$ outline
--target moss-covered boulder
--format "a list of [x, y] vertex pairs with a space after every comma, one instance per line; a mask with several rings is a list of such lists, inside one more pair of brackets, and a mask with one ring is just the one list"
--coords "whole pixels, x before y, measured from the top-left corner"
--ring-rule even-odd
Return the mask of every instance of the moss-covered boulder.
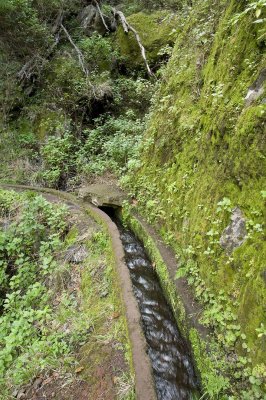
[[[140, 36], [142, 43], [145, 48], [148, 61], [151, 65], [156, 65], [161, 59], [164, 53], [163, 49], [167, 50], [166, 46], [170, 46], [174, 44], [174, 36], [173, 34], [177, 24], [177, 16], [165, 10], [161, 10], [149, 14], [144, 12], [140, 12], [132, 15], [127, 18], [128, 23], [137, 31]], [[143, 64], [143, 61], [138, 44], [133, 33], [126, 34], [120, 25], [116, 34], [116, 41], [122, 55], [125, 59], [126, 65], [130, 68], [135, 68]]]

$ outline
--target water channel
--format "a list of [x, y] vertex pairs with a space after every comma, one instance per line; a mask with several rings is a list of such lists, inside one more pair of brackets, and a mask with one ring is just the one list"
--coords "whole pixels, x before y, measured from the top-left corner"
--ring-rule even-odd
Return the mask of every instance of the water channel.
[[104, 211], [108, 213], [117, 225], [119, 230], [125, 253], [127, 267], [129, 268], [131, 278], [135, 296], [139, 305], [144, 333], [147, 341], [148, 353], [152, 365], [158, 400], [187, 400], [199, 398], [199, 383], [196, 376], [188, 345], [182, 337], [177, 325], [171, 309], [165, 297], [157, 275], [148, 256], [142, 243], [136, 238], [134, 234], [123, 227], [112, 211], [106, 209]]

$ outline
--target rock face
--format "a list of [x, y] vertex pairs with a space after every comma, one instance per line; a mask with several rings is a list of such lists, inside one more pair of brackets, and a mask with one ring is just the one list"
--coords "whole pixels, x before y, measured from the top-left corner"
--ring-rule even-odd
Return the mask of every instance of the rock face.
[[234, 250], [242, 245], [245, 240], [247, 234], [245, 220], [242, 212], [237, 206], [232, 212], [231, 221], [230, 225], [225, 228], [220, 239], [220, 244], [225, 250], [230, 255]]
[[[161, 53], [162, 49], [173, 46], [174, 42], [171, 32], [176, 28], [178, 21], [175, 15], [165, 10], [157, 10], [157, 11], [150, 13], [141, 12], [130, 15], [127, 19], [128, 23], [137, 31], [141, 39], [141, 41], [146, 51], [146, 55], [149, 63], [152, 65], [156, 65], [167, 56], [167, 54]], [[125, 63], [128, 68], [132, 68], [132, 66], [138, 66], [143, 64], [143, 61], [139, 47], [135, 38], [131, 31], [127, 36], [119, 23], [119, 25], [116, 36], [116, 40], [119, 47]]]
[[79, 15], [78, 19], [79, 19], [81, 26], [85, 33], [89, 36], [93, 34], [93, 32], [104, 33], [105, 33], [105, 28], [103, 24], [99, 14], [96, 7], [93, 5], [88, 5], [83, 9]]
[[94, 184], [80, 189], [79, 193], [79, 197], [86, 201], [89, 201], [98, 207], [105, 206], [118, 207], [122, 206], [123, 201], [127, 200], [126, 194], [119, 188], [113, 185], [103, 184]]
[[[248, 107], [254, 101], [260, 97], [264, 92], [264, 83], [266, 79], [266, 69], [263, 69], [254, 83], [249, 89], [247, 96], [245, 98], [245, 103]], [[265, 103], [265, 99], [262, 99], [262, 102]]]

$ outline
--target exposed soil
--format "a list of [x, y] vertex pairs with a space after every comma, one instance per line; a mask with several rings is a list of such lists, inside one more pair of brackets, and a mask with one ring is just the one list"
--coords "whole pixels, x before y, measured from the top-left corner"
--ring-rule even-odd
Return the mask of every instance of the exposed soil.
[[59, 400], [75, 400], [73, 399], [89, 400], [88, 393], [90, 385], [86, 382], [78, 379], [68, 383], [67, 377], [63, 377], [57, 376], [57, 373], [55, 373], [45, 378], [41, 376], [33, 382], [32, 386], [28, 387], [24, 387], [19, 393], [17, 397], [18, 399], [37, 400], [46, 400], [50, 399]]
[[[52, 399], [57, 400], [116, 400], [117, 384], [119, 381], [119, 377], [127, 368], [122, 351], [116, 348], [114, 342], [107, 345], [103, 344], [101, 347], [97, 346], [97, 351], [101, 352], [104, 361], [97, 365], [89, 376], [85, 376], [84, 379], [78, 377], [83, 374], [83, 367], [76, 368], [76, 377], [74, 378], [70, 375], [60, 376], [56, 371], [47, 376], [40, 376], [30, 385], [28, 385], [19, 391], [17, 398], [31, 400], [48, 400]], [[93, 353], [85, 358], [88, 363], [93, 362]]]

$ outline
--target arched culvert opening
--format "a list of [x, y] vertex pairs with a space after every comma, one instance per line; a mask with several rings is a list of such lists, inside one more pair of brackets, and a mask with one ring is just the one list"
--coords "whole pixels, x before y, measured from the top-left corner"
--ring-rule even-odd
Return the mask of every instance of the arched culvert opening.
[[100, 209], [108, 215], [114, 222], [118, 222], [120, 220], [121, 214], [121, 207], [108, 205], [109, 206], [103, 206], [97, 207]]

